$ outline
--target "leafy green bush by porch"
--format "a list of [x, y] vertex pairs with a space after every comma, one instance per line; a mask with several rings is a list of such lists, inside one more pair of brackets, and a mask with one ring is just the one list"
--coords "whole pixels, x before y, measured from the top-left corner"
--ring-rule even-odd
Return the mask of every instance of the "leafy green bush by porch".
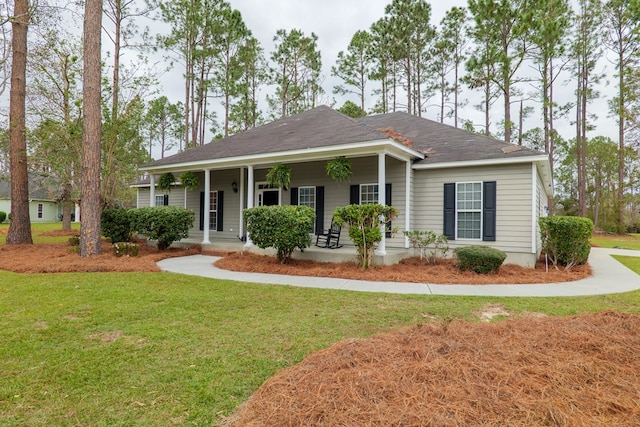
[[156, 240], [158, 249], [163, 250], [167, 249], [173, 242], [189, 236], [188, 231], [193, 226], [194, 220], [194, 214], [191, 210], [173, 206], [162, 206], [158, 207], [148, 207], [131, 209], [133, 228], [139, 233], [151, 240]]
[[6, 212], [2, 211], [0, 211], [0, 223], [4, 222], [6, 220], [7, 216]]
[[470, 270], [480, 274], [496, 273], [506, 258], [506, 253], [498, 249], [485, 246], [474, 245], [455, 249], [456, 259], [456, 266], [461, 270]]
[[277, 258], [281, 263], [286, 264], [290, 262], [293, 251], [297, 248], [302, 250], [311, 245], [311, 238], [310, 234], [315, 221], [315, 210], [305, 206], [290, 205], [286, 206], [263, 206], [246, 209], [243, 212], [251, 240], [259, 247], [264, 249], [270, 247], [276, 248]]
[[394, 219], [397, 215], [397, 211], [394, 207], [378, 204], [369, 204], [361, 205], [353, 204], [346, 206], [336, 208], [333, 214], [336, 222], [349, 225], [349, 235], [353, 242], [357, 248], [357, 253], [358, 265], [365, 269], [372, 265], [373, 261], [374, 250], [382, 238], [382, 234], [380, 230], [380, 225]]
[[542, 249], [552, 263], [556, 268], [560, 265], [565, 267], [566, 271], [577, 265], [581, 265], [586, 263], [590, 252], [590, 240], [594, 226], [592, 220], [588, 218], [569, 216], [553, 216], [539, 218], [540, 231], [542, 242]]
[[103, 236], [110, 239], [112, 243], [121, 242], [129, 242], [135, 230], [130, 209], [120, 208], [104, 208], [102, 212], [101, 221], [101, 227]]

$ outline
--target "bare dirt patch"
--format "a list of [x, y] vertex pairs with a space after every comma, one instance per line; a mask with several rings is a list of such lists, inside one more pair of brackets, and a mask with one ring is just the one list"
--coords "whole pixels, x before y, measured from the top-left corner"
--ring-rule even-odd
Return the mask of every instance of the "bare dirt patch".
[[348, 339], [309, 356], [297, 365], [283, 370], [265, 382], [237, 412], [223, 422], [224, 426], [357, 426], [472, 426], [640, 426], [640, 376], [640, 316], [615, 312], [605, 312], [574, 317], [517, 318], [494, 323], [474, 323], [462, 321], [423, 324], [365, 339]]
[[364, 271], [353, 262], [343, 263], [322, 263], [305, 260], [292, 260], [291, 264], [280, 264], [275, 257], [266, 256], [247, 253], [234, 253], [219, 260], [215, 263], [216, 267], [234, 271], [269, 273], [323, 277], [333, 277], [374, 281], [390, 281], [420, 283], [459, 284], [526, 284], [564, 282], [581, 279], [591, 275], [591, 270], [588, 265], [578, 266], [569, 271], [557, 270], [551, 267], [546, 273], [544, 263], [539, 263], [535, 269], [527, 268], [515, 265], [502, 265], [497, 274], [478, 274], [468, 271], [461, 271], [456, 268], [452, 260], [441, 260], [435, 265], [430, 265], [418, 258], [412, 258], [404, 260], [398, 264], [389, 266], [376, 266]]

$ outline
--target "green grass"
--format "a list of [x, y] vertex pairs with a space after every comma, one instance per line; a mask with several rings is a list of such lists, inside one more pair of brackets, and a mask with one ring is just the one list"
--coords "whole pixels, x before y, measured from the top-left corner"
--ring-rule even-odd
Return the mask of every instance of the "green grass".
[[601, 247], [608, 248], [622, 248], [629, 249], [640, 250], [640, 234], [628, 234], [620, 235], [614, 234], [610, 235], [602, 234], [599, 234], [592, 236], [591, 243]]
[[583, 298], [492, 298], [388, 295], [261, 285], [190, 277], [166, 273], [116, 273], [28, 275], [0, 271], [0, 425], [59, 426], [83, 425], [102, 426], [215, 425], [223, 415], [228, 414], [279, 369], [296, 364], [308, 354], [348, 337], [363, 337], [426, 321], [433, 315], [438, 319], [475, 319], [473, 312], [488, 303], [501, 303], [514, 312], [540, 312], [552, 315], [572, 315], [609, 309], [638, 313], [640, 306], [640, 292]]
[[[63, 243], [68, 241], [69, 236], [42, 236], [42, 234], [51, 231], [62, 230], [62, 222], [55, 222], [53, 223], [38, 223], [32, 224], [32, 236], [34, 243]], [[6, 244], [6, 232], [9, 227], [9, 223], [0, 223], [0, 244]], [[71, 225], [72, 229], [79, 231], [80, 225], [79, 223], [72, 223]]]
[[640, 257], [630, 256], [622, 256], [614, 255], [613, 258], [614, 258], [627, 267], [633, 271], [640, 275]]

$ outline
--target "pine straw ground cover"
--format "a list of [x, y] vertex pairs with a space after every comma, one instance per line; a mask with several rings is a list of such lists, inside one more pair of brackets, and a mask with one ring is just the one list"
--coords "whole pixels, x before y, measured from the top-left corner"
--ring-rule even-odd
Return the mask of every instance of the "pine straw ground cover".
[[[69, 251], [70, 243], [51, 243], [28, 245], [0, 245], [0, 269], [20, 273], [50, 273], [73, 272], [156, 272], [161, 270], [155, 263], [162, 259], [178, 256], [192, 255], [200, 252], [200, 246], [188, 249], [173, 248], [160, 252], [153, 246], [148, 246], [145, 241], [140, 241], [140, 251], [138, 257], [117, 257], [111, 253], [111, 244], [103, 240], [101, 255], [84, 258], [73, 252]], [[42, 233], [41, 236], [72, 236], [78, 234], [77, 230], [67, 231], [58, 230]]]
[[284, 369], [265, 382], [245, 404], [223, 422], [225, 426], [581, 426], [639, 426], [640, 422], [640, 316], [609, 311], [601, 313], [562, 318], [532, 316], [492, 323], [473, 323], [462, 321], [423, 324], [365, 339], [348, 339], [309, 356], [296, 366]]
[[322, 263], [306, 260], [292, 260], [291, 264], [280, 264], [275, 257], [245, 253], [233, 253], [215, 262], [216, 267], [234, 271], [269, 273], [293, 275], [333, 277], [374, 281], [388, 281], [422, 283], [453, 284], [515, 284], [563, 282], [577, 280], [591, 275], [591, 270], [588, 265], [578, 266], [569, 271], [559, 270], [550, 266], [547, 272], [544, 263], [539, 262], [535, 269], [526, 268], [511, 264], [501, 266], [497, 274], [478, 274], [468, 271], [461, 271], [456, 268], [452, 260], [439, 260], [436, 265], [430, 265], [424, 260], [417, 258], [406, 259], [396, 265], [384, 266], [375, 266], [365, 270], [358, 268], [354, 262], [338, 263]]

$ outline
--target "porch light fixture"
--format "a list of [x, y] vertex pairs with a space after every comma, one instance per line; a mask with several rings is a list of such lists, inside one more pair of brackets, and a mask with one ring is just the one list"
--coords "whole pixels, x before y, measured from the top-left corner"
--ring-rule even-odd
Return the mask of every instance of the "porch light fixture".
[[231, 185], [233, 192], [236, 193], [238, 192], [238, 185], [234, 180]]

